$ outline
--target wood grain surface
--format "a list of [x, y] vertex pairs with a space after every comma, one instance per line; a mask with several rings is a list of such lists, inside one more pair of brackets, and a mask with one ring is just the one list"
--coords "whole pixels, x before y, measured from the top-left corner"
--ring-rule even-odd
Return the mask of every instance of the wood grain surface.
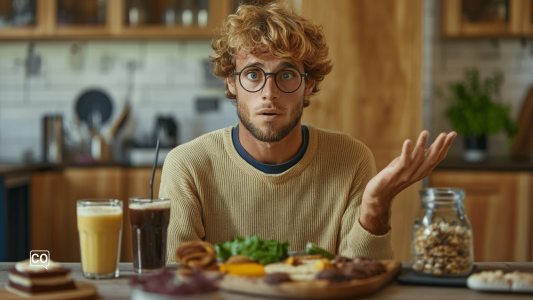
[[518, 133], [514, 138], [513, 143], [511, 149], [511, 154], [515, 159], [522, 160], [527, 160], [531, 156], [533, 149], [533, 87], [531, 87], [522, 106], [518, 120]]
[[[67, 168], [62, 171], [46, 172], [34, 172], [32, 176], [31, 207], [31, 249], [49, 250], [52, 260], [67, 262], [80, 262], [79, 237], [77, 229], [76, 201], [83, 199], [115, 199], [124, 200], [126, 193], [125, 169], [119, 167], [101, 168]], [[123, 218], [123, 244], [131, 244], [130, 235], [124, 233], [129, 226], [129, 219]], [[123, 248], [121, 257], [131, 258], [131, 249]], [[127, 201], [124, 211], [127, 215]]]
[[35, 300], [89, 300], [97, 298], [97, 288], [93, 284], [84, 282], [75, 282], [76, 289], [72, 290], [68, 290], [55, 292], [48, 292], [36, 294], [32, 294], [20, 291], [10, 287], [6, 287], [6, 289], [0, 289], [0, 299], [5, 300], [20, 300], [24, 299]]
[[530, 261], [532, 257], [531, 247], [532, 239], [532, 226], [533, 174], [525, 172], [494, 172], [438, 171], [431, 174], [431, 187], [454, 187], [464, 189], [466, 193], [464, 204], [465, 212], [472, 226], [474, 247], [474, 262], [521, 261]]
[[[403, 142], [407, 138], [415, 140], [422, 129], [422, 0], [385, 0], [381, 1], [365, 0], [354, 1], [346, 0], [336, 0], [333, 6], [329, 1], [311, 0], [302, 0], [302, 13], [315, 22], [322, 25], [330, 50], [329, 54], [334, 64], [333, 70], [322, 83], [322, 91], [311, 99], [311, 105], [304, 111], [303, 122], [311, 123], [322, 128], [345, 132], [365, 143], [372, 150], [379, 171], [389, 164], [394, 158], [400, 155]], [[392, 236], [397, 260], [408, 261], [410, 252], [410, 234], [414, 216], [420, 200], [418, 194], [421, 184], [417, 183], [397, 196], [393, 203], [392, 216]]]
[[[481, 293], [465, 288], [400, 285], [396, 281], [392, 281], [375, 293], [364, 298], [365, 299], [409, 300], [418, 299], [445, 300], [489, 300], [496, 299], [500, 300], [523, 299], [531, 299], [531, 295], [524, 294], [496, 293]], [[131, 277], [135, 275], [132, 263], [119, 263], [120, 274], [119, 278], [108, 280], [89, 280], [83, 277], [81, 272], [82, 268], [80, 263], [64, 263], [63, 266], [72, 269], [72, 273], [73, 279], [77, 282], [86, 282], [88, 281], [97, 287], [99, 299], [106, 300], [130, 300], [132, 288], [128, 283]], [[506, 272], [511, 272], [515, 270], [526, 272], [533, 272], [533, 262], [527, 262], [523, 263], [480, 263], [476, 264], [479, 270], [491, 270], [500, 269]], [[241, 294], [225, 292], [220, 292], [220, 299], [243, 300], [264, 300], [269, 298], [259, 296], [253, 296], [249, 294]], [[0, 262], [0, 287], [7, 286], [9, 271], [16, 263]], [[167, 268], [171, 270], [176, 268], [178, 265], [168, 265]], [[409, 267], [408, 264], [402, 264], [404, 269]]]

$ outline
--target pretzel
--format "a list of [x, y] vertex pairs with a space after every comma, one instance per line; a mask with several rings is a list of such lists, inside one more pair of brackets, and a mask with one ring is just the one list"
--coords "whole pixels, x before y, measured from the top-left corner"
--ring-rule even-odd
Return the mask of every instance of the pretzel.
[[207, 242], [201, 241], [193, 241], [191, 242], [186, 242], [181, 244], [176, 251], [176, 261], [181, 265], [191, 269], [198, 269], [209, 270], [218, 269], [216, 262], [216, 251], [213, 245]]

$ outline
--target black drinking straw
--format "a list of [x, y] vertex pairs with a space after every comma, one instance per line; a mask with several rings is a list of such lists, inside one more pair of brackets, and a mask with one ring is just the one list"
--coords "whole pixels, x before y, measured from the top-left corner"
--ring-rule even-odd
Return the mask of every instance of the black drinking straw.
[[159, 146], [159, 138], [157, 141], [156, 148], [156, 152], [155, 159], [153, 164], [153, 168], [150, 183], [150, 200], [152, 203], [153, 195], [153, 183], [155, 171], [157, 163], [158, 158]]

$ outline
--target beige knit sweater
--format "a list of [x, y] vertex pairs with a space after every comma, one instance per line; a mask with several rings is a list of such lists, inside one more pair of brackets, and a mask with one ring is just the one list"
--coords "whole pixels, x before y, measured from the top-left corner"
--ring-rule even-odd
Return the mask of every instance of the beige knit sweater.
[[375, 259], [390, 259], [394, 257], [390, 234], [375, 236], [365, 230], [358, 221], [361, 200], [366, 184], [377, 173], [371, 151], [362, 143], [346, 134], [320, 129], [308, 124], [309, 131], [309, 143], [305, 154], [295, 166], [281, 174], [265, 174], [249, 164], [238, 154], [232, 142], [231, 127], [211, 132], [172, 150], [166, 158], [163, 168], [159, 197], [171, 198], [171, 215], [168, 234], [167, 255], [168, 264], [175, 261], [175, 252], [180, 243], [193, 240], [204, 240], [212, 243], [229, 241], [239, 236], [244, 237], [257, 235], [264, 240], [275, 239], [281, 242], [290, 241], [289, 251], [303, 251], [307, 242], [313, 242], [331, 252], [348, 257], [363, 256]]

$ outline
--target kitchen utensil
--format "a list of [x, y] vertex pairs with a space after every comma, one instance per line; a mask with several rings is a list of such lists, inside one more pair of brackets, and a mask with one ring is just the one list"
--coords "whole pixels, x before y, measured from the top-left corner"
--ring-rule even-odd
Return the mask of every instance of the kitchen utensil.
[[518, 132], [514, 139], [513, 144], [511, 148], [511, 155], [514, 159], [521, 160], [527, 160], [530, 156], [532, 152], [533, 148], [533, 87], [531, 87], [523, 104], [520, 114], [518, 122]]
[[91, 129], [99, 130], [101, 125], [106, 123], [109, 119], [112, 113], [112, 103], [108, 95], [104, 91], [96, 89], [91, 89], [82, 93], [78, 99], [76, 105], [76, 110], [77, 114], [80, 119], [88, 124]]
[[160, 140], [161, 144], [161, 147], [166, 148], [172, 148], [177, 146], [178, 136], [178, 126], [176, 122], [173, 117], [158, 116], [156, 120], [156, 124], [152, 138], [152, 141], [155, 142], [155, 140]]
[[54, 116], [44, 116], [42, 125], [43, 131], [43, 160], [47, 162], [54, 163], [61, 163], [63, 155], [63, 123], [62, 116], [52, 115]]
[[125, 104], [123, 109], [120, 115], [114, 122], [111, 126], [111, 127], [107, 136], [108, 141], [109, 140], [113, 140], [117, 134], [119, 130], [123, 127], [128, 117], [131, 110], [131, 106], [128, 100]]

